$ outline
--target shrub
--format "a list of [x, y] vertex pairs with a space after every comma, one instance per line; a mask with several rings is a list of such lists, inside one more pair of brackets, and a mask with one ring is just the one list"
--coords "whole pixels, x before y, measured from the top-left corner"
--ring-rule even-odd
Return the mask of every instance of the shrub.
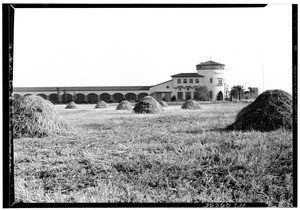
[[173, 102], [176, 101], [176, 96], [174, 94], [171, 98], [172, 103]]
[[210, 97], [210, 94], [206, 86], [199, 86], [198, 88], [197, 86], [194, 97], [196, 100], [204, 101], [208, 101]]

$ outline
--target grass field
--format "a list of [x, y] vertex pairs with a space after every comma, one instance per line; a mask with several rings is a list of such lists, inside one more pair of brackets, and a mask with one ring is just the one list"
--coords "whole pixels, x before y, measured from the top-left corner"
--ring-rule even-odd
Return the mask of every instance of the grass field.
[[64, 110], [65, 105], [55, 105], [56, 110], [74, 127], [74, 131], [66, 134], [41, 138], [23, 138], [14, 140], [15, 175], [15, 192], [17, 201], [30, 202], [169, 202], [263, 202], [271, 206], [292, 206], [293, 198], [293, 178], [292, 135], [291, 131], [255, 132], [223, 132], [219, 130], [233, 122], [237, 113], [247, 103], [218, 103], [214, 104], [204, 103], [201, 110], [182, 110], [179, 105], [168, 106], [162, 114], [134, 114], [130, 111], [115, 111], [116, 104], [112, 105], [107, 109], [99, 110], [93, 109], [95, 105], [79, 105], [79, 110]]

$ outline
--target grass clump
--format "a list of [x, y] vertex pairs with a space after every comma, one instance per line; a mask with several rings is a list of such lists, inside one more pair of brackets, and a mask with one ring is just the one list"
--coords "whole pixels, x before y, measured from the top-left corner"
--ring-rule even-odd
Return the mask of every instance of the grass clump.
[[200, 105], [197, 101], [193, 100], [191, 100], [191, 99], [187, 101], [182, 105], [182, 109], [201, 109]]
[[276, 130], [282, 128], [282, 129], [291, 130], [292, 128], [292, 98], [290, 94], [282, 90], [276, 90], [268, 90], [259, 95], [256, 100], [240, 111], [237, 116], [235, 122], [227, 127], [228, 130], [240, 130], [244, 131], [251, 130], [255, 130], [265, 132]]
[[124, 101], [120, 102], [116, 108], [116, 110], [132, 110], [132, 106], [131, 106], [130, 102], [126, 101], [128, 100], [122, 100]]
[[159, 102], [162, 107], [168, 107], [168, 105], [165, 101], [161, 101]]
[[62, 131], [66, 131], [70, 129], [69, 124], [56, 112], [52, 103], [46, 100], [39, 96], [32, 96], [22, 97], [14, 101], [12, 109], [12, 120], [13, 134], [13, 138], [30, 137], [40, 137], [47, 136], [53, 133], [59, 133]]
[[135, 113], [148, 113], [150, 114], [159, 113], [163, 111], [162, 107], [153, 97], [149, 96], [146, 96], [143, 98], [137, 103], [136, 104], [133, 110], [134, 110]]
[[77, 104], [76, 106], [75, 102], [71, 102], [64, 108], [67, 109], [78, 109]]
[[97, 103], [95, 107], [95, 109], [104, 109], [109, 107], [109, 106], [106, 102], [102, 101], [101, 101], [97, 102]]

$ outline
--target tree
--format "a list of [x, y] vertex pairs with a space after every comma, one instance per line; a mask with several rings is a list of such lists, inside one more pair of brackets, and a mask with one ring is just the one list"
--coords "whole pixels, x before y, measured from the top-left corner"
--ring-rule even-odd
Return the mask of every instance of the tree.
[[194, 96], [195, 100], [205, 101], [209, 100], [210, 96], [209, 92], [206, 86], [200, 86], [195, 89], [196, 90]]
[[176, 101], [176, 96], [174, 94], [171, 98], [172, 103], [173, 102]]
[[255, 92], [253, 88], [249, 87], [248, 87], [250, 95], [250, 99], [252, 99], [252, 94]]
[[235, 85], [237, 86], [233, 86], [231, 89], [231, 97], [235, 97], [238, 96], [238, 100], [240, 101], [241, 100], [241, 96], [244, 91], [244, 87], [240, 85]]

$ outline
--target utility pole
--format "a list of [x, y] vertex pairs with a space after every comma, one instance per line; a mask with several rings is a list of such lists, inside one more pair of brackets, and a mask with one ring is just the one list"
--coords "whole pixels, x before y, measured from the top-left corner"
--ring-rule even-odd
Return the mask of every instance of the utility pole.
[[264, 66], [262, 63], [262, 92], [264, 92]]

